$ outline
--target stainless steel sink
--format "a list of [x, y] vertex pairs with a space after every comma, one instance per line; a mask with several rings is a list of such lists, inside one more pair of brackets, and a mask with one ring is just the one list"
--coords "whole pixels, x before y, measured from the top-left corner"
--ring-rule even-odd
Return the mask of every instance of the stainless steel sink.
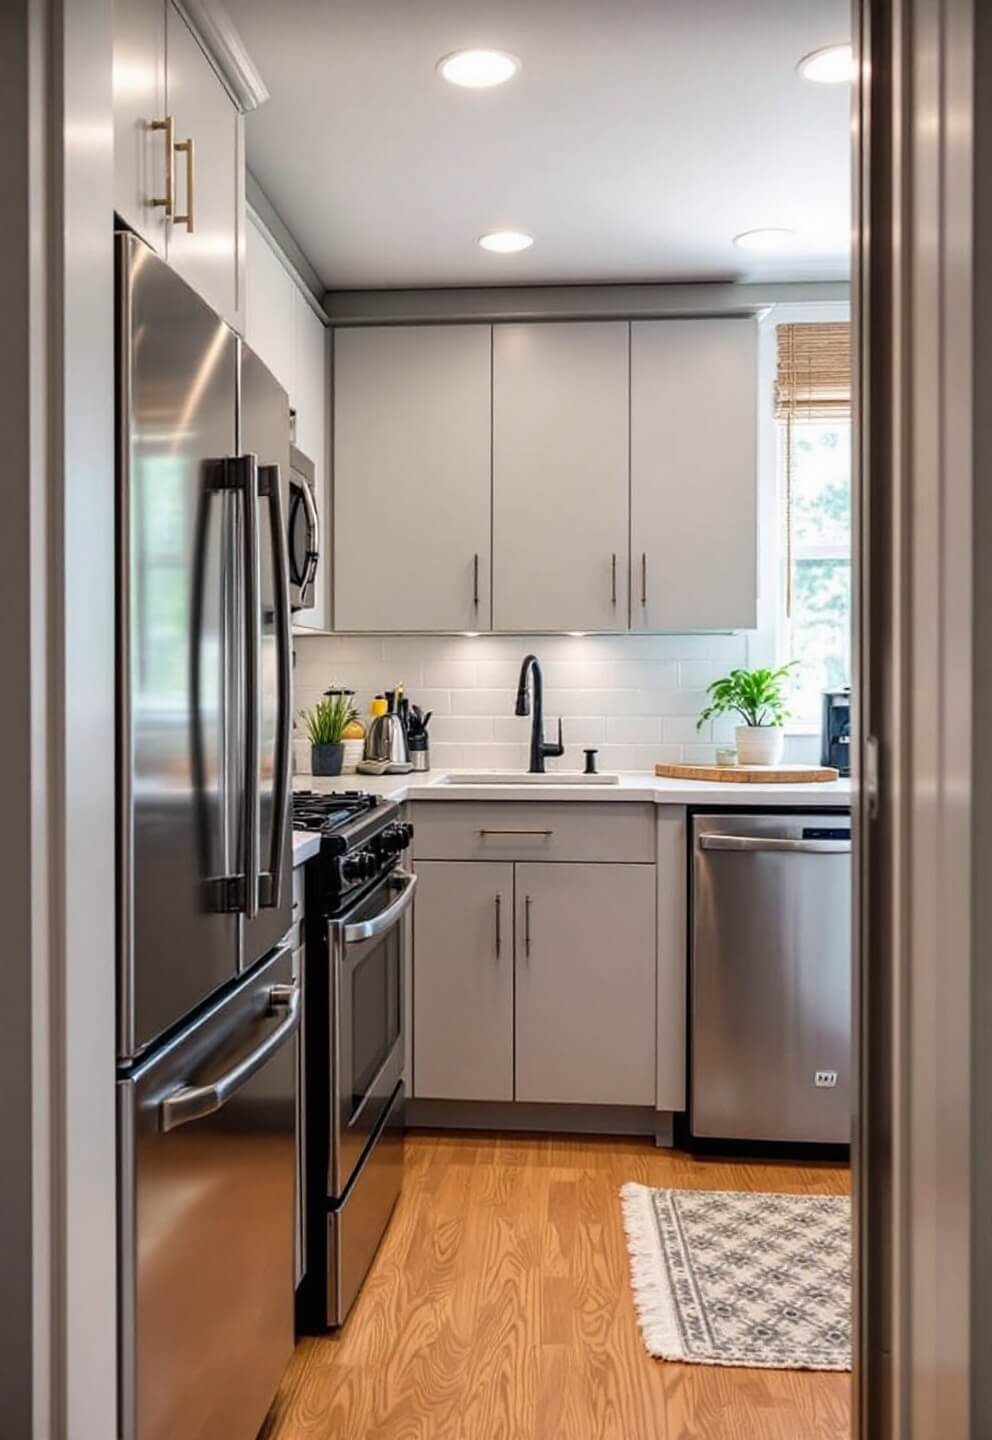
[[502, 785], [550, 785], [554, 786], [597, 785], [610, 785], [619, 783], [619, 776], [614, 773], [598, 773], [590, 775], [577, 771], [550, 771], [542, 774], [522, 771], [494, 771], [453, 772], [444, 777], [439, 783], [448, 785], [471, 786]]

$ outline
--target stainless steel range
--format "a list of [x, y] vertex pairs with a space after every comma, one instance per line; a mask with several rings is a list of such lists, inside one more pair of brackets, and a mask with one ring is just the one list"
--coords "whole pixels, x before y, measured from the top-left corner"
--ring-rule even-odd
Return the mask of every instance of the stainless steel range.
[[360, 792], [326, 795], [298, 791], [293, 800], [293, 828], [317, 831], [323, 836], [320, 851], [308, 867], [306, 891], [305, 1027], [306, 1161], [305, 1275], [299, 1290], [299, 1328], [318, 1331], [341, 1324], [352, 1305], [385, 1230], [401, 1187], [405, 1052], [404, 977], [409, 912], [417, 880], [400, 865], [413, 833], [394, 803]]

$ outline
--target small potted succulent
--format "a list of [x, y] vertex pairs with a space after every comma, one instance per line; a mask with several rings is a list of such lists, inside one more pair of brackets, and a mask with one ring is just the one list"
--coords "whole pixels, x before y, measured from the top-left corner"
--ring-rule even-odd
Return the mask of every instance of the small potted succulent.
[[776, 765], [781, 761], [784, 747], [783, 725], [788, 713], [785, 705], [787, 684], [796, 661], [792, 661], [775, 670], [761, 668], [753, 670], [738, 668], [706, 687], [712, 703], [701, 713], [696, 729], [712, 718], [732, 713], [740, 716], [744, 723], [736, 728], [735, 735], [738, 763], [742, 765]]
[[344, 734], [357, 716], [349, 694], [340, 692], [330, 697], [319, 700], [310, 711], [301, 711], [301, 717], [305, 723], [311, 744], [311, 773], [316, 776], [336, 776], [341, 774], [344, 756]]

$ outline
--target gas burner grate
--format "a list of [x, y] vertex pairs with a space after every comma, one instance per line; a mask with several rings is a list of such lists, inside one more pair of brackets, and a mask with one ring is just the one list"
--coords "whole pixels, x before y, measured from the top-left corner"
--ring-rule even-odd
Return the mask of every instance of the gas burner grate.
[[298, 791], [293, 793], [293, 828], [330, 834], [378, 805], [381, 797], [360, 791], [353, 791], [325, 794], [308, 791]]

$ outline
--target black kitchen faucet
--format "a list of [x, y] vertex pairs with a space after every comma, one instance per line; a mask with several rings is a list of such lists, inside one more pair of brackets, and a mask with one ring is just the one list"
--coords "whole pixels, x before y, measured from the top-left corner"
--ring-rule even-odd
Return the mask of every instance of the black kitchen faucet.
[[523, 660], [520, 673], [515, 708], [516, 716], [526, 716], [532, 712], [528, 691], [528, 676], [532, 675], [533, 711], [531, 731], [529, 772], [534, 773], [545, 773], [545, 757], [561, 757], [564, 753], [561, 717], [558, 718], [557, 741], [550, 744], [545, 742], [543, 731], [543, 676], [539, 662], [535, 654], [527, 654]]

